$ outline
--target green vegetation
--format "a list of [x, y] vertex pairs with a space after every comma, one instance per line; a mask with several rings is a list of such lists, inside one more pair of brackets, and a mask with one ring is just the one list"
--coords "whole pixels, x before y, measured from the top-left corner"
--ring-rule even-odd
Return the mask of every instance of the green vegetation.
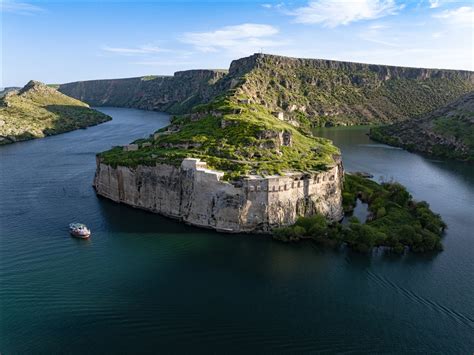
[[279, 228], [274, 231], [274, 238], [283, 241], [294, 241], [306, 238], [325, 244], [334, 245], [345, 243], [354, 250], [366, 253], [376, 247], [387, 247], [395, 253], [402, 253], [407, 248], [414, 252], [425, 252], [437, 250], [442, 250], [441, 236], [446, 226], [439, 216], [433, 213], [426, 202], [415, 202], [405, 188], [397, 183], [385, 183], [379, 184], [361, 176], [346, 174], [345, 178], [343, 195], [345, 212], [351, 211], [355, 205], [358, 198], [368, 204], [370, 215], [366, 223], [360, 223], [355, 217], [351, 218], [349, 226], [344, 226], [340, 223], [328, 224], [323, 216], [302, 217], [292, 226]]
[[160, 76], [154, 75], [149, 75], [141, 77], [142, 82], [143, 81], [146, 81], [153, 80], [159, 77]]
[[97, 124], [111, 119], [110, 117], [95, 110], [89, 108], [87, 104], [60, 93], [54, 89], [38, 82], [30, 81], [24, 88], [19, 91], [10, 92], [0, 99], [0, 144], [6, 144], [18, 141], [42, 137], [60, 133]]
[[210, 167], [226, 172], [226, 178], [236, 178], [241, 175], [254, 174], [270, 175], [282, 173], [286, 171], [320, 171], [333, 163], [333, 155], [340, 154], [338, 149], [328, 140], [306, 135], [288, 123], [279, 120], [261, 105], [241, 103], [234, 95], [230, 94], [216, 99], [210, 104], [197, 106], [192, 114], [174, 117], [170, 126], [157, 132], [148, 139], [136, 142], [142, 147], [136, 151], [125, 151], [119, 147], [100, 154], [104, 162], [113, 166], [120, 165], [134, 166], [139, 165], [152, 165], [161, 162], [179, 165], [184, 158], [189, 157], [201, 158], [207, 162]]
[[402, 147], [408, 150], [421, 152], [431, 155], [460, 160], [474, 162], [474, 92], [462, 97], [453, 103], [419, 119], [398, 123], [392, 125], [376, 127], [371, 129], [370, 134], [371, 138], [392, 145]]

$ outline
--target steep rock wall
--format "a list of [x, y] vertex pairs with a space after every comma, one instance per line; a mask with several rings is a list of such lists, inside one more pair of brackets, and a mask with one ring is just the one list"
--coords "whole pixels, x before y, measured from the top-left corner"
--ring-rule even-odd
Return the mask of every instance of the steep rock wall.
[[227, 72], [222, 70], [190, 70], [176, 73], [172, 76], [141, 77], [121, 79], [97, 80], [84, 81], [61, 84], [58, 90], [67, 95], [81, 100], [93, 106], [104, 106], [127, 107], [149, 110], [156, 110], [177, 113], [188, 112], [194, 105], [208, 101], [220, 91], [215, 85]]
[[321, 213], [331, 220], [339, 220], [343, 217], [342, 204], [342, 187], [343, 169], [341, 159], [336, 157], [336, 163], [327, 171], [311, 175], [298, 173], [283, 176], [247, 178], [235, 183], [222, 181], [223, 173], [207, 169], [205, 164], [197, 159], [185, 159], [180, 167], [163, 164], [152, 166], [140, 166], [133, 168], [120, 166], [114, 167], [102, 163], [98, 159], [94, 186], [98, 194], [115, 201], [178, 219], [195, 226], [210, 228], [226, 232], [255, 232], [266, 233], [275, 227], [293, 224], [299, 216], [311, 215]]

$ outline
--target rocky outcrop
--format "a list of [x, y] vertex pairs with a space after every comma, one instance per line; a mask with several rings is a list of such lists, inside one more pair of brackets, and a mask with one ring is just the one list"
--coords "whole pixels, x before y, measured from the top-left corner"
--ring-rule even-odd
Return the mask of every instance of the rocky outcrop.
[[248, 177], [232, 183], [223, 180], [224, 173], [207, 169], [206, 164], [198, 159], [184, 159], [180, 167], [160, 163], [155, 166], [139, 166], [134, 168], [122, 166], [113, 167], [103, 163], [98, 158], [94, 186], [98, 194], [115, 201], [178, 219], [195, 226], [210, 228], [225, 232], [254, 232], [267, 233], [276, 227], [293, 224], [299, 216], [307, 216], [319, 213], [336, 222], [343, 217], [341, 192], [343, 173], [343, 168], [340, 158], [336, 158], [336, 164], [326, 171], [313, 174], [292, 173], [282, 176], [256, 177]]

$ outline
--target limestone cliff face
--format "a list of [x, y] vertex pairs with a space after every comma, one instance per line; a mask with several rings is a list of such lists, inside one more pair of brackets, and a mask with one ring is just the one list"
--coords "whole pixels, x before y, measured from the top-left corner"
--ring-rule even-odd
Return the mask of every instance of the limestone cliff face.
[[176, 73], [172, 76], [138, 77], [134, 78], [84, 81], [69, 83], [60, 85], [59, 90], [67, 95], [77, 98], [93, 106], [105, 106], [126, 107], [150, 110], [166, 111], [172, 113], [189, 112], [194, 105], [208, 101], [215, 96], [218, 89], [214, 84], [227, 73], [222, 70], [190, 70]]
[[206, 164], [198, 159], [185, 159], [179, 167], [163, 164], [152, 166], [140, 166], [133, 168], [120, 166], [114, 167], [104, 164], [98, 159], [94, 186], [98, 194], [115, 201], [178, 219], [195, 226], [210, 228], [225, 232], [252, 232], [267, 233], [276, 227], [293, 224], [299, 216], [311, 215], [321, 213], [331, 220], [338, 221], [343, 217], [341, 189], [343, 176], [342, 161], [336, 157], [336, 163], [326, 171], [311, 175], [307, 174], [295, 173], [284, 176], [260, 177], [252, 177], [231, 183], [222, 180], [223, 173], [207, 169]]

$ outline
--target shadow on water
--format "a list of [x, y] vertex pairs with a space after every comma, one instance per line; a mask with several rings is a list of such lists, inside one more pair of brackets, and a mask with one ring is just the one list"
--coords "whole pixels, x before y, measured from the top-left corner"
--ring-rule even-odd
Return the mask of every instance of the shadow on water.
[[71, 131], [77, 129], [82, 129], [102, 123], [111, 119], [100, 112], [96, 111], [84, 106], [62, 105], [48, 105], [43, 108], [54, 114], [58, 117], [53, 122], [53, 126], [43, 130], [44, 135], [48, 135]]
[[102, 227], [113, 232], [140, 233], [149, 233], [196, 234], [201, 234], [218, 233], [213, 231], [194, 227], [187, 225], [176, 219], [170, 218], [148, 211], [132, 207], [125, 204], [116, 203], [103, 197], [97, 196], [99, 200], [99, 206], [105, 225]]

